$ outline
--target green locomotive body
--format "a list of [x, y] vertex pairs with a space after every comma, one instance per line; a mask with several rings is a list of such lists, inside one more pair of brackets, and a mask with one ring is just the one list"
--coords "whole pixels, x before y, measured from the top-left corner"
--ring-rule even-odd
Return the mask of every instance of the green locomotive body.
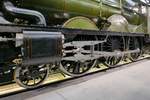
[[[109, 17], [113, 15], [120, 15], [124, 17], [124, 18], [120, 20], [128, 20], [125, 22], [118, 22], [121, 23], [122, 23], [122, 27], [129, 27], [125, 30], [123, 31], [132, 32], [145, 32], [148, 30], [144, 27], [146, 27], [146, 22], [147, 20], [146, 15], [143, 14], [142, 10], [141, 10], [143, 6], [134, 5], [134, 6], [129, 3], [128, 4], [128, 0], [37, 0], [17, 0], [15, 1], [13, 0], [15, 6], [20, 8], [33, 10], [38, 11], [43, 14], [46, 19], [46, 23], [50, 26], [53, 25], [63, 25], [64, 22], [73, 17], [79, 16], [83, 16], [89, 18], [95, 22], [100, 29], [102, 29], [105, 27], [103, 26], [102, 25], [104, 20], [108, 20]], [[19, 16], [23, 16], [23, 18], [27, 18], [28, 21], [29, 19], [29, 18], [23, 14], [18, 15], [14, 16], [15, 18]], [[8, 17], [7, 13], [6, 16], [6, 17], [9, 21], [11, 18], [9, 17], [13, 17], [13, 15]], [[117, 21], [118, 18], [116, 18], [114, 23], [118, 23]], [[31, 22], [33, 18], [31, 18]], [[116, 27], [118, 27], [117, 24]], [[126, 24], [128, 25], [123, 25]]]

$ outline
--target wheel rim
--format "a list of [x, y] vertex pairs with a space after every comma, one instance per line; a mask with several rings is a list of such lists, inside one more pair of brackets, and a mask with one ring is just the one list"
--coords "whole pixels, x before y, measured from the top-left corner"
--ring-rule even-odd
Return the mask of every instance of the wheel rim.
[[[121, 53], [119, 52], [124, 51], [125, 46], [124, 48], [124, 39], [122, 36], [121, 38], [117, 37], [108, 37], [107, 40], [107, 42], [103, 43], [102, 46], [103, 51], [110, 52], [114, 52], [118, 53], [116, 52]], [[110, 57], [104, 57], [104, 64], [109, 67], [113, 67], [119, 63], [122, 59], [124, 57], [120, 56], [112, 56]]]
[[[93, 59], [95, 60], [88, 60], [83, 62], [78, 60], [74, 61], [72, 61], [62, 60], [60, 64], [60, 69], [65, 73], [68, 75], [73, 76], [73, 77], [76, 76], [80, 76], [85, 74], [93, 67], [94, 67], [97, 61], [98, 60]], [[96, 39], [96, 37], [95, 36], [91, 37], [93, 36], [89, 36], [83, 35], [85, 36], [76, 36], [74, 39], [74, 41], [84, 41], [89, 40], [89, 41], [94, 39], [95, 41]], [[65, 57], [70, 56], [75, 56], [73, 55], [78, 54], [87, 55], [81, 52], [77, 52], [75, 53], [71, 53], [65, 54]], [[86, 46], [82, 48], [84, 48], [84, 50], [90, 50], [90, 46]], [[74, 47], [70, 47], [69, 50], [75, 49]], [[78, 49], [77, 47], [76, 49]]]
[[[140, 49], [140, 44], [137, 38], [133, 37], [130, 37], [128, 41], [128, 50], [133, 50]], [[129, 54], [129, 59], [132, 61], [136, 61], [139, 57], [141, 54], [141, 52], [137, 52], [139, 53], [133, 53]]]
[[45, 79], [47, 78], [49, 71], [49, 67], [44, 65], [39, 65], [41, 66], [33, 66], [23, 67], [25, 66], [21, 67], [16, 67], [14, 78], [17, 83], [22, 87], [27, 88], [33, 88], [37, 87], [42, 84]]

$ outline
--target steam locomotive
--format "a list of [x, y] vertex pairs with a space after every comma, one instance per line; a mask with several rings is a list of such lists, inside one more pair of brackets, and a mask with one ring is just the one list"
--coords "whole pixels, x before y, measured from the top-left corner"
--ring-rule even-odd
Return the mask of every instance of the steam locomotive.
[[0, 3], [0, 76], [2, 77], [6, 74], [8, 69], [14, 73], [14, 78], [17, 83], [21, 86], [27, 88], [33, 88], [38, 86], [45, 80], [48, 75], [49, 71], [52, 66], [60, 69], [64, 73], [71, 76], [79, 76], [84, 74], [97, 64], [97, 62], [101, 62], [108, 66], [108, 67], [112, 67], [117, 64], [126, 56], [134, 62], [143, 52], [143, 47], [148, 44], [150, 28], [149, 28], [149, 6], [140, 1], [132, 0], [65, 0], [1, 0]]

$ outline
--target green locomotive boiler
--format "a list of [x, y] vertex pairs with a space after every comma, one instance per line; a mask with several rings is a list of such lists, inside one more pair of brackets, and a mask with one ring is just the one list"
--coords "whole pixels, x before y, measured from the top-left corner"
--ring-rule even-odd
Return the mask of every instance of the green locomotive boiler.
[[[147, 9], [143, 7], [144, 6], [138, 4], [138, 2], [132, 2], [135, 4], [129, 4], [131, 3], [127, 1], [129, 0], [37, 0], [12, 0], [13, 3], [8, 2], [4, 2], [3, 4], [4, 12], [5, 10], [4, 15], [7, 20], [14, 21], [17, 17], [18, 19], [22, 18], [25, 22], [26, 21], [30, 24], [38, 24], [38, 23], [42, 25], [59, 25], [65, 27], [69, 27], [76, 28], [81, 27], [79, 28], [95, 29], [95, 24], [99, 29], [103, 29], [106, 23], [104, 22], [110, 22], [111, 26], [107, 27], [106, 26], [107, 30], [117, 31], [132, 32], [146, 32], [146, 29], [143, 28], [146, 26], [142, 27], [147, 20], [146, 16], [146, 12], [143, 11]], [[11, 9], [11, 5], [19, 8], [37, 11], [41, 13], [42, 14], [46, 21], [38, 22], [41, 18], [36, 18], [36, 13], [30, 13], [25, 11], [19, 12], [19, 9]], [[90, 21], [94, 22], [92, 25], [88, 24], [84, 27], [84, 23], [88, 23]], [[81, 24], [77, 25], [78, 21], [80, 22], [80, 20], [84, 20], [83, 25]], [[122, 30], [118, 30], [118, 26], [122, 28]], [[79, 17], [82, 16], [82, 18]], [[10, 5], [10, 10], [9, 8]], [[31, 20], [28, 19], [30, 18]]]
[[[72, 29], [95, 31], [112, 32], [119, 34], [125, 33], [132, 34], [142, 33], [146, 35], [150, 32], [148, 26], [149, 28], [149, 11], [149, 6], [141, 1], [131, 0], [0, 0], [0, 23], [6, 25], [31, 26], [35, 26], [43, 28], [49, 26], [57, 28]], [[113, 66], [119, 63], [123, 58], [123, 56], [115, 56], [115, 55], [103, 57], [94, 55], [93, 57], [87, 55], [93, 53], [88, 51], [108, 53], [109, 52], [118, 53], [133, 50], [138, 50], [138, 52], [128, 54], [128, 58], [134, 61], [140, 56], [145, 42], [145, 37], [140, 38], [139, 36], [122, 36], [118, 35], [114, 36], [104, 35], [95, 35], [91, 36], [87, 35], [74, 35], [70, 33], [69, 35], [65, 35], [61, 37], [63, 44], [63, 57], [58, 65], [61, 70], [65, 73], [72, 76], [77, 76], [85, 74], [88, 70], [96, 65], [98, 61], [103, 63], [108, 66]], [[31, 43], [34, 41], [26, 41], [28, 42], [20, 41], [13, 41], [7, 38], [11, 38], [15, 39], [22, 38], [28, 39], [29, 35], [23, 37], [23, 36], [17, 33], [7, 34], [8, 33], [0, 34], [0, 40], [2, 40], [0, 50], [0, 69], [1, 75], [5, 75], [1, 73], [3, 73], [5, 68], [7, 69], [7, 65], [12, 71], [13, 69], [9, 65], [20, 66], [20, 63], [26, 54], [26, 52], [30, 52], [30, 55], [35, 54], [37, 58], [42, 53], [48, 52], [52, 53], [48, 56], [54, 56], [58, 54], [58, 49], [53, 44], [57, 42], [52, 41], [51, 43], [44, 47], [42, 43], [49, 43], [45, 40], [50, 36], [47, 32], [43, 33], [43, 38], [41, 32], [36, 32], [41, 35], [36, 40], [33, 32], [30, 32], [31, 38], [32, 36], [35, 42], [33, 48], [35, 53], [31, 53], [30, 50], [32, 47], [26, 47], [26, 43]], [[14, 77], [17, 83], [24, 87], [28, 88], [32, 88], [38, 86], [48, 75], [49, 70], [49, 66], [45, 65], [42, 61], [37, 60], [43, 64], [34, 65], [36, 61], [30, 59], [26, 61], [28, 62], [33, 61], [26, 67], [16, 67], [14, 73], [15, 73]], [[21, 50], [26, 50], [25, 55]], [[40, 41], [38, 45], [37, 46], [37, 40]], [[40, 48], [48, 48], [47, 50]], [[83, 46], [86, 44], [87, 42], [87, 46]], [[20, 62], [16, 64], [18, 62], [18, 58]], [[59, 52], [59, 57], [61, 54]], [[87, 57], [89, 59], [84, 59]], [[94, 43], [91, 41], [95, 41]], [[51, 49], [51, 51], [47, 51]], [[91, 47], [92, 42], [93, 44]]]

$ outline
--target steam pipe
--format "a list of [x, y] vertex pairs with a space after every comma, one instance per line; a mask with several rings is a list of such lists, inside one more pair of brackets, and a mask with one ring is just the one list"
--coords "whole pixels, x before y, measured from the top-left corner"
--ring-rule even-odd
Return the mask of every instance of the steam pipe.
[[46, 21], [44, 16], [42, 16], [44, 15], [39, 12], [34, 10], [32, 10], [20, 8], [15, 7], [12, 3], [7, 1], [8, 2], [4, 2], [4, 8], [8, 11], [12, 13], [21, 14], [33, 16], [37, 17], [39, 20], [37, 24], [38, 24], [46, 26]]

